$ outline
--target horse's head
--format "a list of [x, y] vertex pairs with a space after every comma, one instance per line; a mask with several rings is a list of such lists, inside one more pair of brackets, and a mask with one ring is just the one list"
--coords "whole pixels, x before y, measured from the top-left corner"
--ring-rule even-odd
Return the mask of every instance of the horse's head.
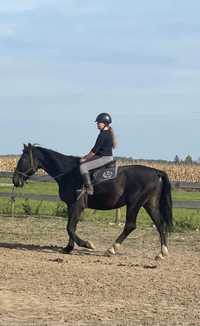
[[14, 186], [19, 187], [23, 187], [25, 181], [36, 172], [39, 166], [38, 161], [36, 157], [34, 157], [34, 146], [32, 146], [29, 142], [28, 146], [26, 145], [24, 145], [23, 153], [22, 154], [19, 160], [13, 175], [13, 179], [12, 179]]

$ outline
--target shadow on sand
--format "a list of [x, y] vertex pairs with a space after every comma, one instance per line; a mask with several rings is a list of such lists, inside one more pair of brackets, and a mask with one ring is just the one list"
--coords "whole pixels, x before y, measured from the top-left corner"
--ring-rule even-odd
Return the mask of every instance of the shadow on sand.
[[14, 249], [17, 250], [31, 251], [46, 252], [60, 252], [62, 253], [63, 248], [58, 246], [40, 245], [29, 244], [21, 243], [11, 243], [1, 242], [0, 244], [0, 248]]
[[[67, 255], [63, 250], [64, 248], [60, 246], [46, 245], [40, 245], [21, 243], [14, 243], [0, 242], [0, 249], [2, 248], [19, 250], [26, 251], [46, 252], [51, 253], [59, 253]], [[81, 256], [86, 255], [100, 256], [104, 256], [104, 252], [103, 251], [89, 250], [91, 249], [81, 248], [77, 248], [79, 249], [74, 249], [70, 255], [77, 255]]]
[[[46, 245], [39, 245], [20, 243], [9, 243], [4, 242], [0, 243], [0, 249], [2, 248], [19, 250], [24, 251], [46, 252], [47, 253], [59, 253], [63, 255], [87, 256], [99, 257], [97, 258], [101, 259], [96, 261], [102, 263], [102, 259], [100, 258], [105, 258], [107, 257], [106, 262], [104, 259], [103, 262], [104, 264], [109, 265], [115, 264], [120, 267], [130, 267], [135, 268], [154, 269], [158, 267], [158, 265], [154, 263], [146, 264], [143, 265], [131, 262], [119, 262], [117, 258], [117, 260], [110, 259], [107, 255], [106, 256], [104, 251], [99, 251], [83, 248], [74, 249], [71, 254], [65, 254], [67, 253], [63, 252], [63, 247], [58, 246]], [[58, 257], [54, 259], [49, 259], [49, 261], [57, 262], [60, 263], [64, 260], [60, 257]], [[112, 257], [127, 256], [125, 253], [118, 253], [114, 256], [110, 256]]]

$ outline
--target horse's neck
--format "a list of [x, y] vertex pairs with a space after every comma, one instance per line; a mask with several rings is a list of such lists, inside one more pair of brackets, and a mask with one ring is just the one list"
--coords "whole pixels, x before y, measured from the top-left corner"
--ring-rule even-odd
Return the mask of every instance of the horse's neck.
[[39, 166], [49, 175], [54, 178], [59, 177], [60, 175], [69, 173], [72, 169], [76, 167], [78, 163], [78, 157], [68, 156], [49, 150], [41, 148], [38, 148], [38, 154]]

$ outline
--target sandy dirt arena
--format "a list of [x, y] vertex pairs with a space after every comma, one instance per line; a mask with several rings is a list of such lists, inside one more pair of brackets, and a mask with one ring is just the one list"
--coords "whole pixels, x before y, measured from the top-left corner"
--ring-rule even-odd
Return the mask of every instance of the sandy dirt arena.
[[131, 325], [191, 325], [200, 326], [200, 236], [199, 232], [179, 234], [174, 233], [170, 236], [169, 245], [170, 255], [166, 260], [156, 261], [155, 257], [159, 252], [159, 242], [157, 232], [152, 228], [136, 230], [124, 243], [118, 255], [111, 257], [105, 257], [104, 252], [111, 244], [120, 231], [121, 227], [95, 223], [81, 222], [77, 232], [85, 239], [89, 239], [96, 245], [96, 250], [92, 251], [76, 248], [72, 254], [66, 256], [59, 251], [64, 244], [64, 230], [60, 238], [50, 235], [48, 240], [34, 241], [30, 239], [22, 240], [17, 238], [17, 232], [13, 231], [13, 240], [6, 240], [4, 231], [4, 239], [0, 244], [0, 325], [40, 326], [47, 325], [75, 325], [79, 326], [108, 325], [118, 326]]

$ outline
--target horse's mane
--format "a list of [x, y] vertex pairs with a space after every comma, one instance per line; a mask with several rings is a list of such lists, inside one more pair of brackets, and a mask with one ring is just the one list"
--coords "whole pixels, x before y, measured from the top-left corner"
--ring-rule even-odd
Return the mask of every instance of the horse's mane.
[[54, 163], [56, 168], [61, 172], [67, 173], [69, 172], [73, 169], [77, 167], [80, 163], [80, 157], [71, 155], [67, 155], [56, 151], [54, 150], [42, 147], [37, 144], [30, 144], [33, 152], [38, 153], [38, 152], [51, 162], [52, 160]]

